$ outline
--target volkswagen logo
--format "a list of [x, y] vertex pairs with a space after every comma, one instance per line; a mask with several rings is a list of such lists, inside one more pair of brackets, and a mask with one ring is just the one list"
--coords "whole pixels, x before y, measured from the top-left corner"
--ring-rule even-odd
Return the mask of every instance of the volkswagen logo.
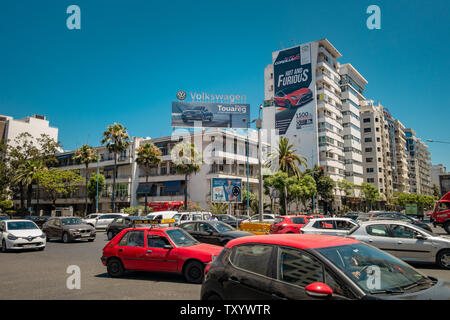
[[186, 92], [181, 90], [179, 91], [178, 91], [176, 95], [179, 100], [185, 100], [187, 95], [186, 96]]

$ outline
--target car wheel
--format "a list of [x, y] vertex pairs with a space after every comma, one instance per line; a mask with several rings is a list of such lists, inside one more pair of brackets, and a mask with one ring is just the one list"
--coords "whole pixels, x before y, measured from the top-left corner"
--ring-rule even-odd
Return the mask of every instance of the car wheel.
[[107, 239], [110, 240], [112, 240], [114, 237], [114, 235], [112, 231], [108, 231], [107, 235]]
[[190, 261], [186, 266], [183, 273], [186, 280], [187, 281], [191, 283], [195, 283], [198, 284], [202, 283], [204, 274], [204, 268], [202, 264], [198, 261]]
[[450, 269], [450, 250], [442, 250], [444, 251], [440, 251], [437, 256], [437, 263], [441, 268], [446, 269]]
[[107, 271], [109, 275], [110, 276], [114, 278], [119, 277], [120, 277], [124, 274], [125, 270], [122, 263], [119, 259], [115, 258], [111, 258], [113, 259], [109, 259], [107, 263]]
[[4, 254], [5, 253], [8, 251], [6, 243], [5, 239], [4, 241], [3, 239], [2, 244], [1, 250]]
[[448, 234], [450, 234], [450, 221], [449, 221], [445, 222], [445, 223], [443, 227]]
[[62, 237], [62, 241], [65, 243], [69, 243], [70, 241], [69, 236], [67, 232], [64, 232]]

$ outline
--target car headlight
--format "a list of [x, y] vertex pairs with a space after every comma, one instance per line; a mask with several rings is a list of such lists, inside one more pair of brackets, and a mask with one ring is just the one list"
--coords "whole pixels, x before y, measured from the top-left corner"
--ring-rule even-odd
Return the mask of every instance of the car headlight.
[[19, 238], [11, 234], [9, 234], [7, 238], [7, 239], [12, 240], [16, 240]]
[[47, 238], [46, 237], [45, 233], [42, 233], [39, 237], [43, 239]]

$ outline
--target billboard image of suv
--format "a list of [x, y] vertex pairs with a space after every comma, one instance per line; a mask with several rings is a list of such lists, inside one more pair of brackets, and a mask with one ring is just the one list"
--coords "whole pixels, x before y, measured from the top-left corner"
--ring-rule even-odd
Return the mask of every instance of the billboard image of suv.
[[308, 88], [302, 88], [287, 94], [282, 90], [277, 92], [274, 98], [274, 102], [276, 106], [289, 108], [294, 107], [299, 107], [303, 105], [312, 100], [312, 91]]
[[207, 121], [212, 121], [213, 119], [213, 113], [207, 110], [206, 107], [202, 106], [196, 106], [189, 109], [183, 110], [181, 117], [183, 121], [183, 122], [194, 121], [192, 120]]

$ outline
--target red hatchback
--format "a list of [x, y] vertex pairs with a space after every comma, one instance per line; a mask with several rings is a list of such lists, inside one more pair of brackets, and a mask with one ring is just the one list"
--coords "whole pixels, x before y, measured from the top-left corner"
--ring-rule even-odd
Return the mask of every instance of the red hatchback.
[[171, 227], [144, 227], [140, 228], [129, 228], [122, 231], [109, 242], [103, 249], [102, 263], [107, 267], [108, 274], [112, 277], [119, 277], [123, 275], [126, 270], [139, 271], [145, 271], [166, 272], [182, 274], [188, 282], [195, 283], [201, 283], [203, 280], [205, 265], [211, 262], [214, 257], [218, 255], [223, 248], [218, 246], [198, 242], [185, 231], [179, 228]]
[[294, 215], [290, 216], [276, 216], [275, 223], [271, 225], [270, 233], [273, 234], [296, 233], [300, 233], [300, 229], [310, 221], [311, 217], [304, 215]]

